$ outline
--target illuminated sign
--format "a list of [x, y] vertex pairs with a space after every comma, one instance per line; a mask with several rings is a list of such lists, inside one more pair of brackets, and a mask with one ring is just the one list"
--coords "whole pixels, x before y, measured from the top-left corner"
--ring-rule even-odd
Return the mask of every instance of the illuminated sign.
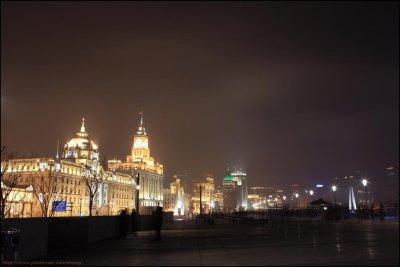
[[321, 184], [317, 184], [316, 187], [319, 188], [323, 187], [323, 185]]
[[223, 180], [226, 181], [231, 181], [234, 179], [232, 177], [228, 176], [226, 178], [225, 176]]
[[66, 210], [66, 201], [53, 201], [52, 204], [52, 210], [55, 212], [65, 212]]

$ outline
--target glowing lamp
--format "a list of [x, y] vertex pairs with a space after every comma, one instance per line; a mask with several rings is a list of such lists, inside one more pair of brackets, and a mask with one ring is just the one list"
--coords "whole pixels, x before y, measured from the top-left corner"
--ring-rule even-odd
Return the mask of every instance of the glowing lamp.
[[363, 179], [362, 182], [363, 186], [367, 186], [368, 181], [365, 179]]

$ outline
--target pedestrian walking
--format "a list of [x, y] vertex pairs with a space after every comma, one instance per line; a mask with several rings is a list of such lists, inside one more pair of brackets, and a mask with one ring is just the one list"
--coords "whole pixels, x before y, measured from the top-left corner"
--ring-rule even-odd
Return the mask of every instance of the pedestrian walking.
[[374, 207], [372, 203], [371, 206], [370, 212], [371, 216], [371, 220], [374, 221], [375, 220], [375, 216]]
[[159, 207], [159, 205], [153, 213], [153, 227], [156, 233], [156, 237], [155, 240], [160, 240], [161, 238], [161, 230], [163, 218], [162, 207]]
[[130, 215], [131, 219], [131, 226], [134, 237], [135, 236], [137, 235], [137, 221], [136, 223], [137, 218], [137, 214], [135, 209], [132, 209], [131, 216]]
[[381, 201], [379, 205], [380, 215], [380, 220], [383, 221], [384, 221], [384, 207]]
[[121, 210], [119, 217], [120, 234], [123, 236], [127, 236], [129, 224], [128, 219], [129, 221], [129, 218], [126, 210]]

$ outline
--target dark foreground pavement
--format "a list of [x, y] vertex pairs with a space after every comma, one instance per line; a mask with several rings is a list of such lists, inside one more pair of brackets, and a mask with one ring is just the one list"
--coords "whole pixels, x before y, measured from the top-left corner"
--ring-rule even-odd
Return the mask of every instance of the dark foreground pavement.
[[268, 223], [257, 222], [237, 225], [216, 225], [200, 228], [188, 225], [166, 226], [162, 233], [162, 241], [152, 241], [154, 235], [152, 231], [142, 231], [136, 236], [129, 235], [125, 238], [117, 238], [96, 243], [80, 249], [56, 252], [39, 261], [44, 264], [51, 264], [114, 265], [177, 266], [187, 265], [191, 266], [218, 265], [234, 266], [241, 265], [390, 265], [399, 266], [399, 221], [382, 222], [364, 221], [320, 221], [297, 219], [288, 220], [277, 219]]

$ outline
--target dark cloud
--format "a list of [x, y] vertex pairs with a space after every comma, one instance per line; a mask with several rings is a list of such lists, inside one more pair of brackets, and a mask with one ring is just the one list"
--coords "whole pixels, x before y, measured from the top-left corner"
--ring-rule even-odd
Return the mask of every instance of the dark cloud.
[[3, 2], [2, 10], [2, 143], [27, 153], [33, 152], [48, 156], [54, 155], [57, 141], [65, 142], [79, 130], [81, 117], [86, 117], [88, 131], [99, 144], [103, 155], [123, 159], [129, 153], [140, 110], [144, 110], [146, 127], [151, 137], [152, 155], [165, 165], [167, 180], [175, 173], [188, 173], [194, 180], [211, 172], [219, 179], [228, 165], [242, 167], [248, 172], [250, 185], [288, 186], [294, 181], [307, 185], [357, 169], [381, 170], [388, 164], [398, 164], [398, 2], [221, 2], [214, 3], [102, 2]]

